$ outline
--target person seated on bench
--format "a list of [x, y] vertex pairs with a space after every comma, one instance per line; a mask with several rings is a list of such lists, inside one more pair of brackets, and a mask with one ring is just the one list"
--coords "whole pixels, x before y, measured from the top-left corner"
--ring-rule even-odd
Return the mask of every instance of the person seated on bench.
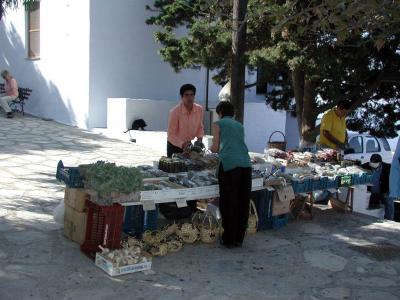
[[9, 104], [10, 103], [18, 98], [19, 94], [18, 93], [18, 86], [17, 82], [10, 73], [9, 71], [5, 70], [1, 71], [1, 75], [5, 82], [4, 87], [5, 85], [5, 94], [0, 95], [0, 104], [7, 114], [8, 119], [9, 118], [13, 118], [13, 114]]

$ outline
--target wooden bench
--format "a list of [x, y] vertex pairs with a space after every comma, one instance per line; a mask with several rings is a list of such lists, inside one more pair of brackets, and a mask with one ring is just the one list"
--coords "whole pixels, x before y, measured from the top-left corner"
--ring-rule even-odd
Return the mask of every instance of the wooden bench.
[[[19, 95], [17, 99], [12, 101], [10, 104], [10, 108], [14, 111], [21, 112], [24, 116], [24, 109], [25, 101], [28, 100], [32, 92], [32, 90], [28, 88], [20, 88], [22, 87], [18, 88]], [[5, 92], [5, 88], [4, 84], [0, 84], [0, 94], [6, 93]]]

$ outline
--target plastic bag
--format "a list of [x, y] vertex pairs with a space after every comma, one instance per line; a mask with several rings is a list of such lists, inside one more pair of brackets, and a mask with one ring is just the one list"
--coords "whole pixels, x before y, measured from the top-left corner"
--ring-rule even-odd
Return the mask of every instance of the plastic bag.
[[65, 208], [64, 205], [64, 201], [60, 201], [60, 202], [54, 210], [53, 213], [53, 215], [55, 222], [63, 226], [64, 224], [64, 212]]

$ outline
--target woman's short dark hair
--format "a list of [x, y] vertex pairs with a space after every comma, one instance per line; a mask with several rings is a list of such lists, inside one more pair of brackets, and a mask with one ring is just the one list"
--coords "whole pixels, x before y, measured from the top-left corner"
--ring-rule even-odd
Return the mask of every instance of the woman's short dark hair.
[[182, 85], [180, 89], [180, 94], [182, 98], [184, 94], [187, 90], [193, 91], [194, 94], [196, 94], [196, 89], [194, 85], [190, 84], [185, 84], [183, 85]]
[[227, 117], [225, 116], [232, 117], [234, 116], [234, 107], [230, 102], [226, 101], [220, 101], [216, 108], [216, 113], [221, 115], [221, 117]]
[[340, 109], [344, 109], [349, 110], [351, 107], [351, 102], [348, 100], [340, 100], [337, 105], [338, 108]]

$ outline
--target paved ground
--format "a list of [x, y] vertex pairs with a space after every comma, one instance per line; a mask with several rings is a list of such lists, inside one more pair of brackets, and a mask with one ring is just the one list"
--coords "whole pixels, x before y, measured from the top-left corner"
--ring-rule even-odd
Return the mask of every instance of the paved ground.
[[8, 119], [0, 116], [0, 299], [229, 299], [400, 299], [400, 225], [393, 222], [378, 222], [373, 219], [356, 215], [341, 215], [326, 207], [319, 209], [313, 221], [292, 222], [286, 227], [278, 231], [266, 231], [247, 237], [243, 248], [229, 251], [214, 245], [197, 244], [193, 246], [186, 246], [181, 252], [153, 260], [153, 274], [138, 273], [112, 279], [99, 269], [86, 257], [80, 253], [78, 245], [65, 239], [59, 226], [53, 221], [52, 211], [63, 197], [63, 186], [54, 179], [57, 161], [61, 159], [69, 166], [92, 162], [102, 159], [124, 164], [150, 163], [161, 154], [132, 144], [109, 139], [74, 128], [27, 116]]

